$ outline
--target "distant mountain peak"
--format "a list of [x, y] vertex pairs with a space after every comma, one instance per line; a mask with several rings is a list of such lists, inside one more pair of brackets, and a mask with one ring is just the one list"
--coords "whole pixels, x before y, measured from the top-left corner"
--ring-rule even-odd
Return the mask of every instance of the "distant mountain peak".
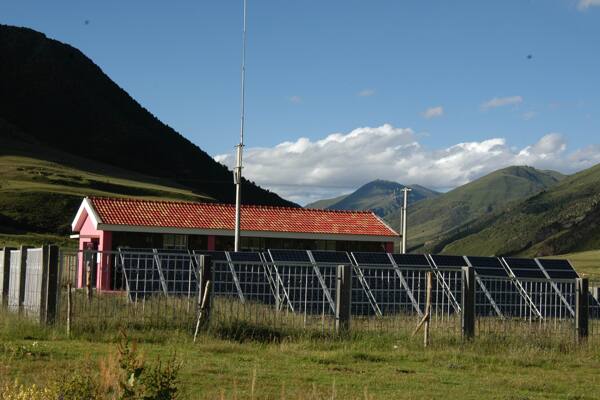
[[418, 185], [404, 185], [400, 183], [381, 179], [376, 179], [361, 186], [352, 193], [332, 199], [326, 199], [311, 203], [305, 206], [311, 208], [322, 208], [334, 210], [370, 210], [376, 213], [379, 217], [384, 217], [400, 207], [403, 201], [402, 189], [407, 186], [413, 189], [409, 194], [409, 201], [411, 204], [421, 200], [439, 195], [439, 193]]

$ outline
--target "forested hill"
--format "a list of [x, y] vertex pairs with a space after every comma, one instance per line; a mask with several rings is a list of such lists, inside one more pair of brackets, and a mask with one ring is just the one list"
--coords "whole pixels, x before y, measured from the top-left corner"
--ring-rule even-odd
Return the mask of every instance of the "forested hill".
[[[42, 159], [47, 152], [38, 155], [36, 143], [82, 158], [172, 182], [190, 189], [195, 193], [223, 202], [234, 202], [234, 188], [231, 172], [190, 141], [155, 117], [118, 86], [96, 65], [78, 50], [70, 46], [48, 38], [43, 34], [29, 29], [0, 25], [0, 138], [18, 142], [30, 144], [26, 156]], [[243, 202], [249, 204], [297, 206], [246, 180], [243, 192]], [[2, 146], [0, 154], [9, 155], [10, 146]]]

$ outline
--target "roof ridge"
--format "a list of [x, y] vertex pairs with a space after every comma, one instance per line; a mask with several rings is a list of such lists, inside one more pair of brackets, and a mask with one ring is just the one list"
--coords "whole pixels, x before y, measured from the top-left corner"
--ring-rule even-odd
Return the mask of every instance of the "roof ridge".
[[[123, 202], [142, 203], [155, 203], [178, 204], [204, 205], [211, 206], [216, 206], [235, 207], [235, 204], [229, 203], [194, 201], [164, 199], [156, 200], [126, 197], [102, 196], [89, 196], [88, 198], [93, 201], [96, 200], [106, 200]], [[365, 214], [374, 214], [374, 212], [370, 210], [331, 210], [312, 208], [268, 205], [252, 204], [242, 204], [242, 208], [254, 208], [280, 210], [289, 210], [307, 212], [337, 213], [354, 214], [358, 213]]]

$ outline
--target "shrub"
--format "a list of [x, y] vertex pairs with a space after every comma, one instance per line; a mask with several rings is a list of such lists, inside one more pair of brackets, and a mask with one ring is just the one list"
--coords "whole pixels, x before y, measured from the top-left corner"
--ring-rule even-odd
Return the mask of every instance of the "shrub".
[[178, 394], [178, 375], [181, 364], [174, 357], [163, 364], [159, 360], [157, 364], [149, 366], [146, 363], [138, 354], [136, 344], [131, 344], [126, 334], [122, 332], [122, 339], [118, 346], [118, 361], [121, 371], [118, 384], [119, 398], [125, 400], [173, 400], [177, 398]]

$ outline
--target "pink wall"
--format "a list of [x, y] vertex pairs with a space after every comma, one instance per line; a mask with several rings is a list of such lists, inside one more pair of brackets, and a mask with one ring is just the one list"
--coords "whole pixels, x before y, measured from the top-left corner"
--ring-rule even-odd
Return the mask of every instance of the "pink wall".
[[[98, 239], [98, 252], [112, 251], [112, 232], [104, 231], [95, 229], [91, 220], [85, 211], [83, 216], [85, 220], [79, 232], [80, 236], [79, 248], [80, 252], [78, 258], [77, 287], [84, 287], [84, 271], [83, 252], [85, 245], [95, 239]], [[98, 261], [98, 265], [96, 279], [96, 286], [98, 290], [110, 290], [111, 258], [110, 254], [100, 253], [101, 255]]]
[[213, 235], [208, 235], [207, 238], [207, 250], [212, 251], [214, 251], [216, 246], [216, 237]]
[[393, 253], [394, 251], [394, 243], [392, 242], [386, 242], [385, 245], [385, 249], [387, 253]]

